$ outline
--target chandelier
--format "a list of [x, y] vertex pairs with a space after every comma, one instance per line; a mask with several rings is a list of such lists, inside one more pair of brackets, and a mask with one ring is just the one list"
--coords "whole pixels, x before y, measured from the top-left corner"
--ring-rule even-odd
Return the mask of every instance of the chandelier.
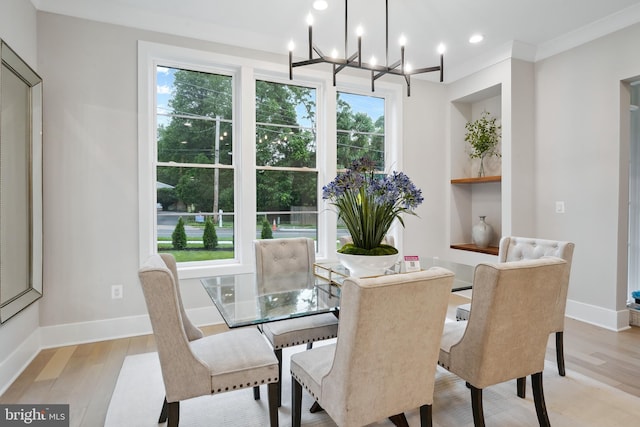
[[[389, 64], [389, 37], [388, 0], [385, 0], [385, 23], [386, 61], [384, 65], [377, 64], [373, 59], [369, 63], [362, 61], [362, 35], [363, 31], [361, 27], [356, 30], [357, 40], [357, 51], [348, 57], [348, 0], [345, 0], [344, 50], [345, 58], [339, 58], [335, 51], [330, 55], [325, 55], [313, 42], [313, 18], [310, 13], [307, 20], [308, 28], [308, 59], [293, 63], [293, 52], [294, 46], [293, 42], [289, 42], [289, 78], [293, 81], [293, 68], [310, 65], [324, 63], [332, 64], [333, 72], [333, 86], [336, 86], [336, 75], [347, 67], [367, 70], [371, 72], [371, 90], [375, 92], [375, 80], [387, 74], [403, 76], [407, 85], [407, 96], [410, 96], [411, 80], [411, 75], [440, 71], [440, 82], [443, 82], [444, 62], [443, 64], [444, 48], [442, 44], [437, 48], [440, 55], [440, 62], [439, 66], [414, 69], [405, 62], [405, 48], [406, 40], [403, 35], [400, 40], [400, 59], [393, 64]], [[317, 56], [314, 58], [314, 51]]]

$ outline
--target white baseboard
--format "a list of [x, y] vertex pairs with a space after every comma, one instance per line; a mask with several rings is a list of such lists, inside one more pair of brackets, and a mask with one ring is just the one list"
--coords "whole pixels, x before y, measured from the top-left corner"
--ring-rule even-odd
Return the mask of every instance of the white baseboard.
[[[44, 326], [37, 329], [18, 346], [5, 360], [0, 361], [0, 395], [2, 395], [36, 356], [43, 349], [136, 336], [150, 334], [152, 331], [148, 315], [135, 316], [109, 319], [97, 321], [73, 323], [51, 326]], [[210, 306], [187, 310], [187, 314], [194, 324], [202, 326], [221, 323], [222, 321], [216, 310], [212, 310]]]
[[40, 338], [40, 330], [36, 329], [5, 359], [0, 362], [0, 395], [2, 395], [37, 355], [41, 349]]
[[[151, 334], [152, 330], [148, 315], [124, 317], [87, 322], [74, 323], [40, 327], [41, 333], [41, 349], [71, 345]], [[210, 306], [186, 310], [189, 317], [195, 325], [205, 325], [221, 323], [222, 319]]]
[[607, 329], [618, 332], [629, 328], [629, 313], [627, 309], [616, 311], [568, 299], [565, 313], [567, 317]]

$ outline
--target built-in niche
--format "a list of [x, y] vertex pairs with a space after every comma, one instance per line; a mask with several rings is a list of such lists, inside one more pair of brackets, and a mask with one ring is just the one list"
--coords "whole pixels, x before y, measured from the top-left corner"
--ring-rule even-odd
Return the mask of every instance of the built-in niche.
[[42, 79], [0, 38], [1, 67], [0, 72], [0, 323], [3, 323], [42, 296]]
[[[451, 101], [451, 212], [450, 247], [454, 249], [498, 255], [498, 244], [502, 231], [502, 176], [501, 159], [496, 157], [485, 160], [485, 177], [478, 177], [479, 159], [470, 159], [465, 142], [465, 124], [479, 118], [485, 110], [500, 121], [502, 116], [501, 85], [499, 84]], [[480, 216], [485, 216], [487, 222], [493, 227], [494, 235], [488, 248], [478, 248], [472, 242], [472, 228], [479, 220]]]

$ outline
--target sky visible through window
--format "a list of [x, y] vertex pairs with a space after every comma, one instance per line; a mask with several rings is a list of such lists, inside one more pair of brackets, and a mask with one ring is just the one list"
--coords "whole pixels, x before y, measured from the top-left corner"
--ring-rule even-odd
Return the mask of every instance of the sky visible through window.
[[[163, 114], [171, 113], [169, 102], [173, 95], [174, 73], [177, 70], [159, 66], [157, 68], [157, 115], [158, 125], [167, 125], [171, 119]], [[379, 117], [384, 116], [384, 99], [373, 96], [364, 96], [340, 92], [340, 98], [349, 103], [354, 113], [364, 113], [368, 115], [374, 123]], [[298, 116], [298, 122], [301, 126], [308, 127], [312, 127], [308, 119], [302, 119], [304, 112], [302, 104], [296, 108]]]
[[354, 113], [366, 113], [372, 120], [375, 123], [377, 119], [384, 115], [384, 99], [373, 96], [365, 96], [341, 92], [340, 92], [339, 96], [350, 105]]

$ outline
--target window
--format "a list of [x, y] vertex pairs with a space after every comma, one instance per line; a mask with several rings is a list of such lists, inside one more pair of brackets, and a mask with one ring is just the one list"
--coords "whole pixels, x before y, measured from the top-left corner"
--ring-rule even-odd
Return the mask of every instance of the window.
[[256, 80], [256, 199], [258, 232], [258, 238], [308, 237], [317, 240], [318, 212], [318, 187], [316, 125], [316, 90], [312, 88]]
[[361, 157], [367, 157], [375, 161], [380, 171], [385, 171], [385, 112], [384, 98], [378, 97], [361, 95], [343, 92], [337, 92], [337, 106], [336, 110], [337, 130], [337, 170], [343, 170], [354, 160]]
[[156, 67], [158, 85], [156, 106], [157, 140], [156, 187], [157, 251], [170, 251], [178, 262], [203, 261], [234, 258], [234, 180], [233, 157], [233, 105], [232, 76], [160, 66]]
[[[321, 199], [321, 187], [333, 179], [336, 172], [352, 159], [372, 152], [381, 168], [392, 164], [399, 169], [399, 145], [388, 142], [401, 141], [401, 86], [379, 82], [374, 96], [367, 96], [369, 80], [354, 80], [338, 91], [333, 87], [330, 73], [323, 77], [310, 72], [307, 79], [301, 71], [294, 82], [288, 81], [283, 65], [257, 60], [140, 41], [138, 50], [139, 96], [139, 221], [140, 263], [152, 253], [165, 250], [174, 253], [179, 262], [180, 277], [185, 279], [253, 270], [253, 240], [271, 231], [273, 237], [306, 236], [316, 240], [317, 259], [335, 259], [336, 217], [330, 206]], [[185, 227], [186, 247], [175, 250], [172, 236], [180, 219]], [[205, 230], [214, 228], [217, 245], [212, 251], [205, 247]], [[356, 94], [361, 88], [366, 95]]]
[[[385, 172], [385, 98], [369, 96], [337, 91], [336, 98], [336, 118], [337, 130], [336, 165], [338, 171], [343, 171], [355, 160], [362, 157], [366, 157], [376, 162], [377, 170], [381, 172]], [[343, 222], [338, 220], [337, 229], [337, 248], [341, 247], [345, 239], [349, 239], [349, 234]]]

